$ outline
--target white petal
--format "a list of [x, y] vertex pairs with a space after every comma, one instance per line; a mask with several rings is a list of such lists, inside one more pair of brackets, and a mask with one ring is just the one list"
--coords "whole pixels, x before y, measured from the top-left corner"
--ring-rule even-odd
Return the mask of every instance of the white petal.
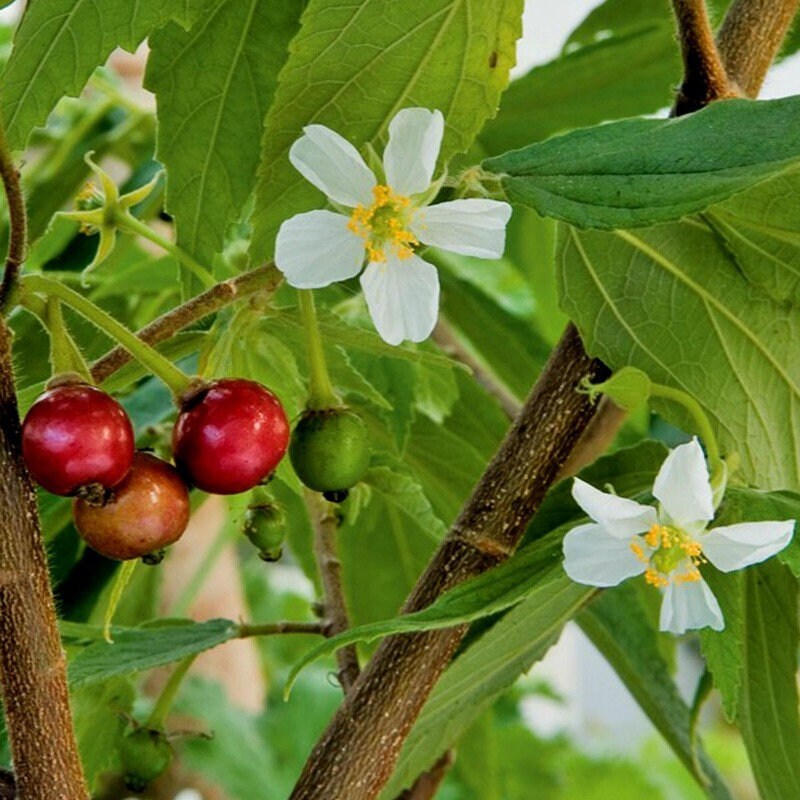
[[365, 258], [364, 241], [348, 229], [349, 217], [326, 210], [316, 210], [291, 217], [282, 224], [277, 235], [275, 261], [277, 266], [284, 274], [289, 284], [297, 288], [317, 288], [354, 277], [359, 272]]
[[564, 563], [565, 572], [574, 581], [582, 584], [605, 587], [614, 586], [626, 579], [643, 573], [647, 565], [638, 559], [630, 547], [631, 537], [623, 541], [610, 535], [603, 527], [597, 524], [586, 524], [577, 527], [568, 532], [563, 541]]
[[485, 199], [460, 199], [419, 209], [411, 224], [411, 230], [421, 242], [459, 254], [490, 259], [501, 258], [505, 247], [505, 231], [512, 209], [508, 203]]
[[439, 294], [439, 280], [436, 268], [415, 255], [400, 260], [392, 254], [387, 254], [387, 262], [369, 264], [360, 279], [370, 314], [380, 336], [389, 344], [397, 345], [406, 339], [417, 343], [427, 338], [435, 326], [438, 314]]
[[370, 206], [373, 200], [372, 190], [378, 181], [354, 146], [340, 135], [323, 125], [309, 125], [304, 128], [304, 134], [291, 147], [289, 157], [292, 164], [303, 176], [334, 202], [353, 207], [359, 204]]
[[383, 161], [388, 185], [398, 193], [404, 195], [411, 195], [425, 191], [431, 184], [444, 130], [444, 118], [439, 110], [432, 111], [422, 108], [408, 108], [402, 110], [395, 115], [389, 126], [389, 140], [384, 153]]
[[724, 619], [718, 602], [705, 581], [701, 579], [696, 581], [680, 582], [672, 582], [665, 588], [660, 615], [660, 630], [682, 635], [685, 631], [708, 627], [718, 631], [724, 629]]
[[579, 478], [574, 478], [572, 496], [584, 512], [596, 522], [603, 526], [610, 535], [620, 539], [628, 540], [631, 536], [645, 532], [658, 522], [657, 514], [654, 508], [640, 504], [632, 500], [601, 491], [592, 486]]
[[793, 535], [795, 524], [794, 520], [781, 521], [749, 522], [715, 528], [700, 537], [703, 553], [713, 565], [723, 572], [738, 570], [763, 561], [779, 552], [787, 546]]
[[678, 446], [670, 452], [660, 469], [654, 484], [653, 494], [661, 503], [664, 509], [675, 524], [682, 526], [701, 521], [710, 521], [714, 515], [713, 496], [705, 457], [698, 441], [695, 437], [691, 442]]

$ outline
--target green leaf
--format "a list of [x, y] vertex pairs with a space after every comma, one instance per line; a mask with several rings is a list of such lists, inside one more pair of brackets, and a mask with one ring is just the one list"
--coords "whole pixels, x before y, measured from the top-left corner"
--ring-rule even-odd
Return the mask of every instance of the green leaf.
[[64, 96], [77, 96], [96, 67], [102, 65], [117, 45], [132, 52], [151, 31], [173, 20], [188, 26], [215, 0], [180, 0], [176, 3], [159, 0], [141, 0], [135, 3], [125, 0], [52, 0], [28, 3], [14, 40], [14, 47], [2, 75], [3, 93], [1, 108], [9, 143], [13, 149], [24, 148], [33, 128], [44, 123], [57, 102]]
[[735, 100], [714, 104], [692, 115], [669, 120], [631, 119], [580, 130], [487, 160], [483, 168], [500, 175], [503, 189], [508, 200], [526, 205], [545, 215], [582, 227], [609, 229], [649, 225], [697, 212], [795, 164], [800, 156], [800, 97], [760, 102]]
[[[702, 222], [692, 219], [632, 232], [583, 232], [563, 227], [559, 248], [560, 288], [563, 307], [578, 325], [588, 350], [616, 370], [630, 364], [646, 372], [654, 381], [679, 388], [695, 396], [709, 415], [724, 453], [739, 453], [744, 480], [765, 489], [800, 489], [800, 464], [796, 456], [800, 446], [800, 317], [754, 289], [733, 262], [720, 238]], [[693, 424], [681, 409], [662, 401], [653, 406], [685, 430], [692, 430]]]
[[578, 621], [582, 629], [615, 670], [636, 701], [709, 797], [721, 800], [730, 800], [731, 796], [713, 765], [705, 754], [700, 743], [693, 741], [690, 724], [690, 709], [683, 700], [659, 649], [658, 634], [651, 625], [638, 599], [635, 587], [630, 584], [626, 584], [604, 592], [579, 615]]
[[800, 639], [797, 614], [798, 584], [788, 569], [774, 560], [745, 571], [744, 614], [743, 679], [738, 721], [762, 800], [780, 800], [800, 796], [800, 717], [798, 713], [798, 693], [796, 680], [798, 643]]
[[504, 95], [497, 117], [486, 125], [479, 139], [487, 153], [492, 155], [522, 147], [560, 132], [599, 123], [607, 120], [655, 112], [670, 104], [672, 85], [680, 75], [680, 60], [674, 37], [674, 24], [666, 14], [661, 21], [647, 21], [638, 27], [567, 52], [553, 61], [537, 67], [511, 83]]
[[281, 74], [273, 106], [266, 119], [254, 216], [253, 260], [260, 261], [270, 256], [277, 227], [289, 216], [321, 205], [323, 196], [298, 174], [288, 161], [288, 148], [301, 135], [302, 127], [311, 123], [326, 124], [361, 148], [370, 145], [378, 147], [384, 142], [389, 121], [400, 108], [415, 106], [441, 109], [447, 122], [439, 164], [445, 164], [454, 153], [466, 150], [487, 118], [494, 114], [515, 58], [515, 42], [521, 31], [522, 0], [431, 0], [425, 3], [387, 3], [382, 0], [370, 0], [344, 6], [337, 0], [310, 0], [302, 19], [302, 28], [291, 44], [289, 59]]
[[562, 572], [537, 586], [525, 600], [505, 615], [456, 659], [441, 677], [406, 741], [397, 767], [382, 797], [391, 798], [412, 784], [418, 775], [432, 766], [441, 753], [455, 744], [463, 732], [494, 702], [498, 695], [510, 686], [537, 661], [541, 659], [558, 638], [564, 624], [592, 597], [593, 589], [570, 582]]
[[224, 0], [189, 32], [174, 23], [153, 35], [144, 86], [156, 94], [158, 106], [158, 156], [168, 171], [167, 208], [175, 219], [178, 244], [205, 265], [211, 265], [214, 254], [222, 250], [227, 224], [240, 219], [243, 205], [254, 187], [264, 115], [270, 106], [280, 70], [286, 58], [288, 45], [298, 28], [302, 3], [297, 0]]
[[160, 620], [155, 624], [134, 628], [112, 628], [113, 644], [102, 641], [102, 630], [93, 626], [75, 624], [62, 625], [62, 635], [75, 639], [92, 642], [72, 660], [69, 667], [69, 678], [72, 686], [76, 687], [105, 680], [112, 677], [141, 671], [171, 663], [185, 657], [214, 647], [237, 636], [238, 628], [234, 622], [224, 619], [217, 619], [195, 624], [184, 620]]
[[736, 264], [753, 284], [777, 300], [800, 303], [800, 209], [794, 199], [800, 190], [800, 171], [792, 170], [707, 210], [703, 218], [724, 240], [730, 253]]

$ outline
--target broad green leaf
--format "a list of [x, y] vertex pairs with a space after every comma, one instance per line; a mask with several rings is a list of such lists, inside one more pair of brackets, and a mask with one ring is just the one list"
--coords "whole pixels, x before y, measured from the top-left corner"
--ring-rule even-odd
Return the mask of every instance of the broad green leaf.
[[[616, 370], [629, 364], [645, 371], [654, 381], [678, 387], [694, 395], [708, 413], [725, 453], [739, 453], [744, 480], [765, 489], [800, 489], [800, 348], [800, 315], [755, 290], [732, 261], [724, 243], [702, 222], [691, 219], [636, 231], [583, 232], [564, 226], [559, 247], [559, 279], [563, 308], [577, 323], [588, 349]], [[654, 405], [661, 413], [688, 431], [693, 426], [682, 410], [663, 402]]]
[[674, 23], [665, 15], [663, 21], [648, 21], [636, 28], [564, 53], [557, 59], [535, 68], [512, 83], [504, 94], [497, 117], [489, 122], [478, 138], [487, 155], [495, 155], [539, 141], [559, 132], [595, 124], [607, 120], [655, 112], [671, 103], [671, 87], [680, 75], [679, 52], [674, 39]]
[[264, 117], [271, 103], [279, 72], [285, 60], [289, 42], [296, 32], [303, 3], [298, 0], [224, 0], [188, 32], [174, 23], [151, 36], [151, 50], [144, 85], [156, 94], [158, 109], [158, 156], [168, 171], [167, 207], [175, 220], [178, 244], [202, 263], [210, 266], [214, 255], [222, 249], [226, 227], [240, 218], [243, 206], [254, 187]]
[[795, 164], [800, 156], [800, 97], [760, 102], [735, 100], [718, 103], [692, 115], [669, 120], [631, 119], [583, 129], [484, 161], [484, 169], [501, 176], [501, 186], [508, 200], [531, 207], [539, 213], [582, 227], [610, 229], [650, 225], [700, 211]]
[[564, 48], [564, 52], [570, 52], [609, 36], [619, 35], [648, 24], [672, 22], [672, 13], [670, 7], [659, 0], [606, 0], [595, 7], [570, 34]]
[[288, 151], [306, 124], [315, 123], [329, 126], [361, 148], [384, 144], [389, 121], [403, 107], [419, 106], [442, 110], [447, 124], [439, 164], [445, 164], [453, 154], [467, 149], [487, 118], [494, 114], [515, 58], [515, 40], [520, 36], [522, 0], [431, 0], [425, 3], [390, 3], [374, 0], [344, 6], [337, 0], [310, 0], [302, 19], [301, 31], [291, 43], [289, 58], [279, 78], [274, 104], [266, 119], [254, 216], [253, 258], [259, 262], [272, 254], [275, 232], [282, 221], [292, 215], [322, 205], [324, 197], [298, 174], [288, 161]]
[[735, 263], [753, 284], [779, 301], [789, 301], [800, 305], [800, 209], [795, 199], [800, 189], [800, 171], [792, 170], [709, 209], [704, 213], [703, 218], [724, 240]]
[[442, 752], [454, 745], [464, 731], [494, 702], [498, 695], [510, 686], [537, 661], [541, 659], [558, 638], [565, 623], [579, 611], [592, 595], [594, 590], [573, 583], [561, 573], [550, 580], [543, 581], [525, 600], [510, 611], [456, 658], [440, 679], [417, 720], [403, 748], [398, 765], [385, 791], [384, 798], [395, 797], [412, 783], [420, 773], [430, 768]]
[[173, 2], [158, 0], [143, 0], [133, 3], [128, 0], [35, 0], [28, 4], [16, 34], [14, 48], [2, 75], [3, 93], [1, 109], [10, 146], [15, 149], [24, 147], [33, 128], [44, 123], [57, 102], [64, 96], [77, 96], [95, 68], [103, 64], [114, 49], [119, 46], [132, 52], [151, 31], [173, 20], [188, 27], [214, 0], [180, 0]]
[[774, 560], [745, 571], [744, 607], [743, 680], [737, 721], [742, 734], [762, 800], [781, 800], [800, 796], [800, 717], [798, 713], [798, 692], [796, 680], [798, 642], [800, 638], [797, 615], [798, 583], [788, 569]]
[[731, 796], [713, 765], [706, 756], [699, 741], [693, 741], [690, 724], [690, 710], [682, 698], [659, 649], [658, 634], [652, 626], [638, 600], [635, 588], [630, 584], [624, 584], [612, 590], [604, 592], [579, 615], [578, 621], [582, 629], [615, 670], [636, 701], [709, 797], [721, 800], [730, 800]]
[[72, 686], [76, 687], [168, 664], [182, 658], [214, 647], [237, 636], [238, 628], [234, 622], [223, 618], [200, 623], [195, 623], [183, 620], [159, 620], [157, 624], [133, 628], [112, 628], [113, 643], [109, 644], [102, 639], [102, 631], [92, 626], [74, 624], [62, 625], [62, 637], [92, 642], [71, 661], [69, 668], [69, 678]]

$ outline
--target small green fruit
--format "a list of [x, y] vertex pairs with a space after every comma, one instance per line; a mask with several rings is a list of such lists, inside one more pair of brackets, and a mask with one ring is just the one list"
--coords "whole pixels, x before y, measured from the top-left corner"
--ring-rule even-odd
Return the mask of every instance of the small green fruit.
[[173, 757], [173, 751], [163, 732], [158, 730], [143, 728], [139, 728], [126, 735], [122, 740], [119, 753], [126, 787], [132, 791], [140, 792], [145, 789], [148, 784], [159, 777], [169, 766]]
[[259, 551], [259, 556], [266, 561], [276, 561], [281, 557], [282, 551], [281, 546], [285, 537], [285, 518], [281, 508], [271, 503], [270, 504], [250, 506], [245, 516], [242, 530], [245, 535]]
[[292, 465], [298, 477], [308, 488], [325, 493], [342, 493], [354, 486], [363, 476], [369, 464], [370, 452], [367, 429], [359, 416], [345, 407], [329, 409], [308, 411], [303, 415], [293, 432], [289, 452]]

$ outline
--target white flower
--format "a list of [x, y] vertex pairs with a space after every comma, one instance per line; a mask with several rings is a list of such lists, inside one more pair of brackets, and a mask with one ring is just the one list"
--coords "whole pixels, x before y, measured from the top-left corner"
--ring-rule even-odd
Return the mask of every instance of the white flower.
[[282, 223], [276, 242], [276, 264], [295, 288], [317, 288], [357, 276], [366, 260], [368, 264], [360, 280], [373, 321], [383, 339], [394, 346], [405, 340], [422, 341], [430, 335], [438, 315], [439, 279], [435, 268], [414, 253], [418, 244], [430, 245], [461, 254], [491, 259], [501, 258], [505, 243], [505, 228], [512, 210], [507, 203], [485, 199], [459, 199], [429, 207], [434, 170], [445, 128], [442, 113], [421, 108], [407, 108], [397, 113], [389, 125], [389, 137], [383, 160], [384, 179], [380, 182], [353, 145], [331, 129], [321, 125], [309, 125], [290, 149], [289, 160], [305, 178], [325, 193], [331, 203], [348, 213], [320, 210], [297, 215]]
[[578, 504], [594, 522], [576, 527], [567, 534], [563, 543], [565, 571], [573, 581], [593, 586], [608, 587], [643, 573], [647, 582], [663, 591], [659, 628], [676, 634], [703, 627], [722, 630], [725, 624], [719, 605], [697, 566], [707, 561], [723, 572], [731, 572], [765, 560], [782, 550], [792, 538], [795, 520], [748, 522], [706, 530], [715, 513], [707, 466], [700, 444], [695, 439], [670, 451], [656, 478], [652, 493], [659, 502], [658, 509], [598, 490], [576, 477], [572, 494]]

